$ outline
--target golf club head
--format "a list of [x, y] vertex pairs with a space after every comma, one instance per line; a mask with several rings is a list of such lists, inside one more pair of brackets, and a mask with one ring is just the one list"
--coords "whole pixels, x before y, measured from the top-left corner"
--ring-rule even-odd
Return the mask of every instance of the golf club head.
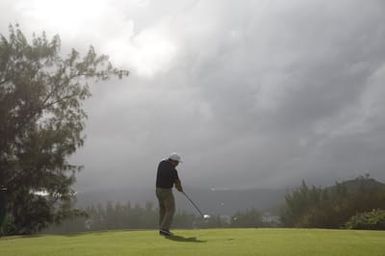
[[185, 196], [190, 202], [199, 213], [202, 217], [203, 218], [205, 219], [204, 215], [205, 216], [195, 203], [191, 200], [189, 196], [183, 191], [182, 190], [182, 194], [186, 195]]

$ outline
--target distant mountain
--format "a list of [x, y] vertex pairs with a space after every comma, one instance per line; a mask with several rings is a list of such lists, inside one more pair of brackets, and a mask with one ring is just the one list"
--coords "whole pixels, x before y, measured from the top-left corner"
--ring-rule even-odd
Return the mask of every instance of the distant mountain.
[[[290, 191], [283, 189], [249, 189], [241, 190], [219, 189], [206, 189], [190, 188], [186, 187], [185, 191], [194, 202], [196, 203], [203, 213], [211, 214], [232, 215], [238, 211], [243, 211], [254, 208], [261, 211], [268, 211], [277, 215], [277, 210], [284, 202], [285, 195]], [[95, 190], [79, 191], [77, 197], [77, 207], [84, 207], [100, 203], [104, 204], [109, 201], [114, 202], [127, 203], [128, 201], [133, 205], [138, 204], [143, 205], [148, 202], [152, 202], [157, 208], [157, 202], [154, 188], [108, 188]], [[344, 186], [349, 190], [356, 190], [363, 186], [366, 188], [372, 188], [385, 187], [385, 184], [373, 179], [366, 177], [359, 177], [359, 178], [338, 183]], [[197, 213], [196, 211], [190, 204], [186, 198], [179, 192], [175, 191], [176, 204], [178, 210]], [[331, 190], [336, 189], [336, 184], [325, 188]]]
[[363, 185], [370, 188], [385, 188], [385, 184], [379, 181], [372, 178], [370, 178], [360, 177], [356, 179], [343, 182], [341, 183], [349, 187], [354, 188], [358, 188]]
[[377, 189], [381, 188], [385, 189], [385, 184], [379, 181], [372, 178], [362, 176], [358, 177], [358, 178], [341, 182], [335, 185], [328, 187], [327, 188], [327, 189], [332, 190], [336, 189], [337, 185], [341, 185], [347, 189], [349, 191], [356, 191], [362, 188], [369, 189]]
[[[243, 211], [254, 208], [261, 211], [271, 211], [279, 206], [283, 203], [286, 190], [262, 189], [233, 190], [232, 190], [215, 190], [195, 189], [188, 192], [189, 194], [198, 205], [208, 213], [231, 215], [239, 211]], [[186, 201], [183, 197], [180, 201]]]
[[[232, 215], [238, 211], [242, 211], [254, 208], [261, 211], [272, 211], [283, 203], [286, 190], [264, 189], [230, 190], [201, 189], [193, 188], [185, 188], [185, 191], [188, 195], [198, 206], [205, 214], [211, 214]], [[77, 195], [77, 206], [84, 207], [94, 204], [102, 203], [103, 204], [109, 201], [115, 202], [126, 203], [129, 201], [132, 205], [137, 204], [143, 205], [147, 202], [152, 202], [156, 206], [157, 202], [154, 189], [136, 188], [117, 188], [113, 189], [109, 189], [86, 191], [80, 191]], [[181, 193], [174, 191], [178, 211], [179, 210], [197, 213], [195, 210]]]

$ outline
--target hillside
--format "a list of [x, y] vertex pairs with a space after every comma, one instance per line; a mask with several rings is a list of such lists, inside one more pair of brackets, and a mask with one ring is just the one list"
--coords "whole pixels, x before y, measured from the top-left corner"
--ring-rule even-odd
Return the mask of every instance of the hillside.
[[340, 186], [344, 187], [347, 191], [349, 191], [353, 192], [362, 189], [368, 189], [366, 190], [375, 189], [385, 189], [385, 184], [375, 179], [367, 177], [360, 176], [358, 178], [341, 182], [335, 184], [335, 185], [327, 187], [326, 189], [333, 190]]

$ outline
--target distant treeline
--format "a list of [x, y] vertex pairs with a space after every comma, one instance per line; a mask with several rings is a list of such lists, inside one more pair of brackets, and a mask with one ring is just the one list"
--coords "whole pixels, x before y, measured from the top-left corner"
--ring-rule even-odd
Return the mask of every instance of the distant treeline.
[[[262, 227], [280, 226], [285, 227], [320, 228], [350, 228], [373, 229], [385, 229], [385, 184], [365, 176], [361, 176], [356, 179], [343, 182], [337, 182], [335, 186], [323, 188], [308, 185], [303, 181], [300, 187], [286, 194], [284, 204], [281, 208], [280, 216], [267, 216], [254, 209], [236, 213], [232, 216], [224, 216], [214, 215], [206, 221], [190, 212], [180, 211], [175, 214], [173, 228], [197, 228]], [[51, 226], [43, 232], [48, 233], [65, 233], [117, 229], [158, 229], [158, 206], [149, 202], [144, 205], [137, 204], [133, 205], [129, 202], [124, 204], [117, 202], [108, 202], [104, 204], [93, 205], [82, 210], [87, 213], [81, 217], [75, 217], [67, 220], [59, 226]]]
[[[42, 231], [45, 233], [66, 233], [103, 230], [120, 229], [158, 229], [158, 208], [154, 204], [149, 202], [142, 206], [139, 204], [132, 205], [128, 202], [124, 204], [118, 203], [108, 202], [104, 204], [93, 205], [84, 209], [86, 215], [79, 217], [69, 219], [57, 226], [53, 225]], [[244, 212], [238, 212], [233, 217], [214, 215], [205, 221], [200, 217], [193, 214], [182, 211], [176, 212], [173, 223], [173, 228], [212, 228], [235, 227], [260, 227], [270, 225], [265, 221], [263, 221], [262, 214], [254, 208]]]
[[[260, 211], [253, 209], [237, 213], [232, 216], [223, 216], [215, 215], [204, 221], [199, 217], [191, 213], [180, 211], [175, 214], [173, 228], [213, 228], [236, 227], [267, 227], [272, 226], [318, 228], [350, 228], [385, 229], [385, 185], [367, 176], [361, 176], [356, 179], [338, 183], [334, 186], [325, 188], [309, 186], [303, 181], [301, 186], [287, 194], [278, 219], [273, 216], [264, 216]], [[136, 204], [132, 206], [130, 202], [125, 204], [109, 202], [105, 204], [93, 205], [84, 209], [86, 216], [69, 219], [59, 226], [52, 226], [44, 231], [48, 233], [59, 233], [119, 229], [158, 229], [158, 208], [152, 203], [147, 203], [143, 206]]]

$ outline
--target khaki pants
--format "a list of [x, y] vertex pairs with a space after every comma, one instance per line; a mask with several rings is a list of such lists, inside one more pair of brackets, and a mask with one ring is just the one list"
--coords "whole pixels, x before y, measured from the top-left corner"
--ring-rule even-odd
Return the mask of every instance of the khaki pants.
[[158, 199], [159, 203], [159, 227], [160, 229], [169, 230], [171, 226], [173, 218], [175, 211], [175, 201], [174, 196], [172, 192], [172, 188], [168, 189], [160, 188], [156, 188], [156, 195]]

